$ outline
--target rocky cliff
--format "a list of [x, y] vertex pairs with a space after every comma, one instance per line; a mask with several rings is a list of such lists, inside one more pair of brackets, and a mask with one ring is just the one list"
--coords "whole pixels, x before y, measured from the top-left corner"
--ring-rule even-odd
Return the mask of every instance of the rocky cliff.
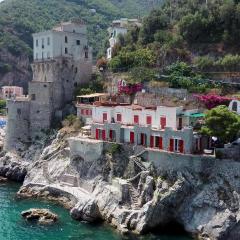
[[76, 149], [83, 149], [82, 153], [73, 152], [67, 143], [65, 133], [60, 132], [52, 143], [36, 154], [37, 147], [31, 147], [31, 157], [35, 151], [35, 157], [30, 162], [24, 158], [28, 155], [20, 154], [24, 156], [18, 162], [18, 167], [12, 163], [16, 161], [17, 156], [9, 153], [0, 157], [0, 175], [16, 179], [11, 172], [18, 176], [17, 180], [21, 180], [26, 173], [23, 185], [18, 194], [19, 197], [47, 198], [59, 202], [71, 210], [71, 214], [74, 219], [92, 222], [102, 220], [106, 221], [124, 233], [130, 231], [140, 234], [174, 223], [180, 223], [188, 233], [201, 239], [221, 239], [228, 240], [240, 238], [240, 208], [239, 204], [240, 194], [240, 163], [229, 161], [214, 161], [201, 170], [195, 172], [190, 168], [184, 168], [179, 171], [159, 170], [154, 165], [147, 162], [143, 162], [137, 157], [132, 157], [134, 150], [129, 146], [117, 146], [113, 144], [103, 144], [93, 142], [94, 149], [102, 150], [100, 155], [95, 150], [89, 155], [88, 151], [91, 147], [91, 141], [85, 146], [86, 140], [75, 140], [75, 144], [79, 144]]
[[16, 56], [14, 55], [6, 49], [2, 48], [1, 50], [0, 48], [0, 87], [5, 86], [11, 85], [14, 86], [20, 86], [24, 88], [24, 90], [26, 90], [28, 85], [28, 83], [31, 79], [32, 76], [30, 64], [30, 60], [27, 54], [21, 53], [20, 55]]

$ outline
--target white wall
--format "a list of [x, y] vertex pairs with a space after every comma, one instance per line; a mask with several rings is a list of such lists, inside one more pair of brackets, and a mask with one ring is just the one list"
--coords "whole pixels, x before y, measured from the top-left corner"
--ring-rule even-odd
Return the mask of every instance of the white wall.
[[130, 135], [131, 129], [127, 128], [124, 128], [124, 143], [130, 143]]
[[138, 115], [139, 117], [139, 125], [145, 125], [147, 124], [146, 120], [148, 115], [152, 117], [152, 126], [156, 128], [160, 128], [160, 118], [162, 117], [166, 117], [167, 121], [166, 122], [166, 127], [170, 127], [174, 129], [178, 128], [177, 113], [182, 109], [179, 107], [167, 107], [161, 106], [157, 107], [157, 110], [146, 109], [138, 110], [134, 110], [133, 111], [132, 106], [124, 106], [108, 107], [100, 106], [98, 107], [94, 106], [93, 109], [93, 121], [96, 122], [102, 122], [102, 116], [105, 111], [108, 115], [108, 122], [110, 123], [112, 118], [114, 118], [116, 123], [117, 121], [117, 114], [121, 114], [122, 115], [122, 119], [121, 123], [124, 125], [133, 125], [134, 123], [134, 115]]
[[92, 110], [92, 116], [93, 122], [102, 123], [103, 123], [103, 113], [107, 113], [107, 122], [110, 123], [111, 123], [111, 118], [114, 117], [114, 109], [111, 107], [106, 107], [102, 106], [98, 107], [94, 106]]
[[[85, 52], [84, 47], [89, 45], [88, 44], [87, 38], [86, 34], [69, 32], [51, 31], [48, 31], [44, 32], [33, 34], [34, 48], [34, 60], [41, 60], [43, 55], [43, 59], [52, 58], [63, 56], [74, 56], [72, 57], [76, 60], [82, 59], [85, 59]], [[91, 49], [90, 47], [88, 51], [89, 53], [89, 58], [85, 60], [87, 60], [91, 61]], [[42, 38], [44, 41], [44, 48], [42, 48]], [[65, 48], [69, 49], [67, 54], [65, 54]], [[77, 40], [80, 40], [80, 45], [77, 45]], [[50, 39], [50, 43], [48, 46], [48, 37]], [[67, 44], [65, 41], [65, 37], [67, 37]], [[38, 40], [38, 47], [36, 44], [36, 40]], [[38, 54], [38, 59], [37, 57]]]

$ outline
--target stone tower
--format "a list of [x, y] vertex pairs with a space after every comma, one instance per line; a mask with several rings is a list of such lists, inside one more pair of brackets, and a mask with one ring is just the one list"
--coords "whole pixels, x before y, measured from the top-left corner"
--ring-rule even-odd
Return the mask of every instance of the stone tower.
[[64, 115], [63, 109], [67, 104], [72, 102], [74, 89], [77, 86], [89, 81], [92, 69], [92, 52], [90, 47], [88, 46], [86, 25], [81, 21], [72, 21], [61, 24], [49, 31], [33, 34], [33, 38], [34, 46], [33, 45], [34, 60], [32, 64], [33, 79], [29, 84], [29, 95], [26, 97], [22, 97], [7, 101], [8, 116], [8, 120], [5, 145], [6, 150], [15, 149], [18, 142], [27, 143], [32, 142], [39, 137], [42, 132], [50, 128], [54, 121], [61, 120]]

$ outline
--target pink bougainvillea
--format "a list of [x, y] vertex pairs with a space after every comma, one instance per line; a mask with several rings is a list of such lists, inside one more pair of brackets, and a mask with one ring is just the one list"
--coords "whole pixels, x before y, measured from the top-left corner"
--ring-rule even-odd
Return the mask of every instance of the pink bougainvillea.
[[198, 100], [204, 104], [205, 104], [205, 106], [209, 109], [211, 109], [220, 105], [224, 105], [228, 106], [230, 102], [233, 99], [226, 97], [212, 94], [206, 95], [202, 95], [198, 94], [200, 95], [194, 95]]
[[140, 91], [142, 91], [143, 87], [144, 86], [140, 83], [136, 83], [138, 84], [130, 84], [122, 85], [118, 85], [118, 93], [123, 94], [123, 93], [126, 94], [130, 95], [136, 93]]

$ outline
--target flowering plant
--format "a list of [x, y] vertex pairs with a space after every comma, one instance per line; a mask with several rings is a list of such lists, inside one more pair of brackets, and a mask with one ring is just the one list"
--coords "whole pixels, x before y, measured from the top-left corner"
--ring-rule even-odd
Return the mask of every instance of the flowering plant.
[[197, 95], [193, 95], [209, 109], [215, 108], [216, 107], [220, 105], [224, 105], [228, 106], [230, 102], [232, 99], [228, 97], [221, 96], [213, 94], [203, 95], [199, 94], [195, 94]]

